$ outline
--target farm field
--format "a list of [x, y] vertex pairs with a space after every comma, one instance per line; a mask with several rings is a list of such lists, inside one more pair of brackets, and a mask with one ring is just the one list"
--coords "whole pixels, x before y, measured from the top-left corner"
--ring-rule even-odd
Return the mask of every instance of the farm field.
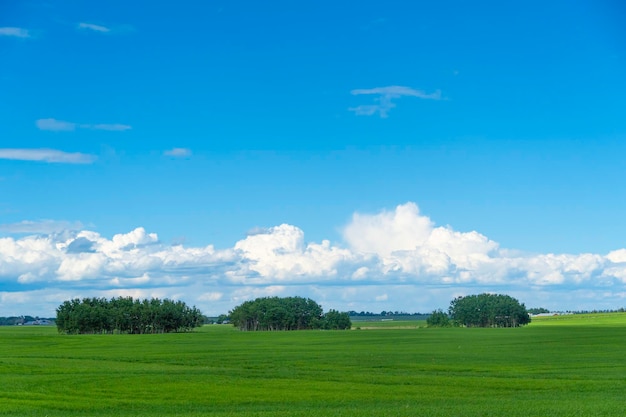
[[426, 320], [381, 320], [367, 321], [363, 321], [353, 321], [352, 324], [353, 329], [369, 329], [367, 330], [376, 329], [411, 329], [426, 328]]
[[542, 317], [526, 327], [517, 329], [405, 328], [389, 329], [388, 321], [382, 329], [365, 329], [368, 325], [361, 321], [362, 330], [245, 333], [226, 325], [206, 326], [188, 334], [142, 335], [59, 335], [54, 327], [0, 327], [0, 416], [379, 416], [623, 416], [626, 387], [626, 314]]

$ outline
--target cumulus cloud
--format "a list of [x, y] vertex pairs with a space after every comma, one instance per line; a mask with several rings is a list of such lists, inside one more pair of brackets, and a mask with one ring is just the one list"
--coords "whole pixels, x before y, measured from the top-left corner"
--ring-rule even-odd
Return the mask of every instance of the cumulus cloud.
[[359, 252], [368, 252], [388, 257], [393, 251], [405, 250], [412, 250], [426, 241], [432, 233], [433, 224], [428, 217], [420, 215], [417, 205], [412, 202], [398, 207], [392, 211], [383, 211], [375, 215], [354, 213], [351, 221], [345, 228], [343, 232], [344, 238], [353, 249]]
[[620, 274], [626, 264], [619, 264], [621, 252], [615, 251], [606, 256], [595, 254], [549, 254], [527, 255], [501, 249], [498, 244], [476, 231], [458, 232], [449, 227], [436, 227], [428, 217], [420, 214], [419, 209], [413, 202], [398, 206], [394, 211], [383, 211], [377, 214], [355, 214], [351, 222], [344, 230], [344, 238], [353, 251], [374, 253], [379, 261], [377, 270], [369, 270], [370, 275], [377, 272], [385, 276], [396, 276], [404, 282], [418, 282], [441, 285], [461, 284], [488, 285], [524, 285], [529, 286], [572, 285], [611, 285], [621, 278]]
[[82, 236], [75, 239], [68, 244], [66, 250], [67, 253], [95, 253], [95, 249], [93, 247], [95, 242], [93, 242], [83, 236]]
[[53, 131], [73, 131], [78, 128], [82, 129], [86, 129], [110, 131], [124, 131], [132, 129], [132, 126], [123, 124], [82, 124], [54, 119], [55, 118], [46, 118], [36, 120], [36, 125], [40, 130]]
[[246, 281], [251, 279], [257, 282], [264, 282], [270, 277], [279, 281], [308, 280], [313, 278], [330, 280], [334, 279], [343, 263], [350, 262], [355, 259], [355, 255], [348, 250], [331, 245], [328, 240], [324, 240], [321, 244], [311, 243], [306, 244], [304, 240], [304, 232], [295, 226], [284, 224], [263, 231], [259, 230], [255, 233], [236, 243], [235, 249], [246, 262], [246, 269], [252, 272], [246, 276]]
[[22, 38], [27, 38], [31, 37], [29, 30], [23, 28], [15, 27], [0, 27], [0, 36], [6, 36]]
[[88, 164], [93, 163], [97, 158], [93, 155], [85, 154], [76, 152], [72, 153], [62, 151], [53, 149], [42, 148], [36, 149], [4, 148], [0, 148], [0, 159], [18, 160], [25, 161], [35, 161], [53, 163], [84, 164]]
[[[51, 294], [78, 294], [86, 296], [119, 294], [186, 298], [190, 303], [212, 306], [210, 311], [220, 314], [249, 298], [270, 295], [308, 295], [330, 308], [362, 310], [383, 309], [422, 311], [446, 306], [451, 297], [481, 291], [506, 292], [534, 305], [574, 309], [587, 308], [617, 308], [626, 298], [626, 249], [618, 249], [607, 254], [526, 254], [500, 248], [497, 243], [476, 231], [461, 232], [446, 226], [438, 226], [413, 203], [407, 203], [378, 213], [356, 213], [342, 231], [345, 244], [307, 242], [303, 229], [288, 224], [256, 229], [229, 249], [217, 250], [213, 246], [191, 247], [164, 244], [157, 235], [141, 227], [108, 238], [89, 230], [70, 230], [63, 233], [38, 234], [19, 238], [11, 237], [0, 238], [0, 280], [5, 290], [0, 296], [10, 300], [14, 292], [29, 300], [28, 292], [48, 288]], [[28, 229], [31, 225], [25, 222], [21, 227]], [[559, 298], [550, 298], [549, 294], [559, 294]]]
[[388, 86], [369, 89], [356, 89], [351, 91], [351, 95], [372, 95], [376, 96], [374, 100], [377, 104], [360, 105], [356, 107], [351, 107], [347, 110], [354, 112], [357, 115], [363, 115], [370, 116], [378, 113], [381, 118], [387, 118], [390, 110], [397, 107], [393, 100], [403, 97], [413, 97], [431, 100], [442, 100], [441, 90], [437, 90], [432, 93], [427, 93], [423, 91], [403, 86]]

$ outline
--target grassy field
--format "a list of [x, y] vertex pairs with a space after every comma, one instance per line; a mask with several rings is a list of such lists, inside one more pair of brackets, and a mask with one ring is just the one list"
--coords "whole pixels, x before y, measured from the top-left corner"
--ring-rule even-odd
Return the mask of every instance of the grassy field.
[[225, 325], [206, 326], [190, 334], [73, 336], [58, 335], [52, 327], [0, 327], [0, 416], [364, 416], [624, 416], [626, 385], [626, 314], [608, 315], [565, 316], [536, 319], [530, 326], [518, 329], [464, 329], [388, 328], [365, 330], [366, 324], [359, 323], [363, 330], [244, 333]]
[[426, 328], [426, 320], [376, 320], [374, 321], [364, 321], [352, 322], [353, 329], [409, 329]]

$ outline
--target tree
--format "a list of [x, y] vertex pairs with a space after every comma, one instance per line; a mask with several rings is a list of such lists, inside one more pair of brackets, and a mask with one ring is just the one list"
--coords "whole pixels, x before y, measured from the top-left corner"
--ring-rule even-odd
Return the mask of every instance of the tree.
[[351, 325], [349, 315], [331, 310], [329, 321], [324, 314], [322, 307], [311, 299], [300, 297], [264, 297], [250, 301], [246, 301], [229, 312], [230, 322], [241, 330], [248, 331], [304, 330], [309, 329], [332, 328], [350, 328]]
[[58, 331], [65, 334], [126, 333], [134, 334], [180, 332], [191, 330], [202, 325], [203, 318], [201, 312], [195, 307], [190, 308], [181, 301], [163, 300], [156, 299], [134, 300], [130, 297], [120, 297], [109, 300], [94, 298], [75, 299], [62, 303], [56, 310], [57, 314], [56, 323]]
[[346, 312], [340, 312], [336, 310], [330, 309], [324, 316], [322, 322], [322, 328], [328, 330], [345, 330], [350, 329], [352, 325], [349, 314]]
[[485, 293], [478, 295], [472, 295], [464, 297], [458, 297], [452, 300], [448, 311], [451, 318], [456, 324], [468, 327], [518, 327], [530, 323], [531, 319], [524, 305], [514, 298], [507, 295]]
[[427, 319], [427, 323], [428, 327], [450, 327], [451, 323], [448, 315], [440, 309], [433, 311]]

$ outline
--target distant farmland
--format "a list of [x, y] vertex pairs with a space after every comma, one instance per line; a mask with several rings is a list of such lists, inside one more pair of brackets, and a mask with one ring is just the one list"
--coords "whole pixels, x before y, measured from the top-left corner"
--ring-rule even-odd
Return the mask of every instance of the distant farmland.
[[[536, 319], [528, 327], [513, 329], [450, 328], [428, 329], [423, 327], [390, 329], [394, 324], [402, 328], [407, 322], [383, 322], [387, 328], [348, 331], [240, 332], [227, 325], [205, 326], [192, 333], [148, 335], [58, 335], [54, 327], [13, 326], [0, 328], [0, 416], [402, 416], [623, 416], [626, 387], [626, 313], [544, 317]], [[371, 328], [366, 321], [354, 325]]]

